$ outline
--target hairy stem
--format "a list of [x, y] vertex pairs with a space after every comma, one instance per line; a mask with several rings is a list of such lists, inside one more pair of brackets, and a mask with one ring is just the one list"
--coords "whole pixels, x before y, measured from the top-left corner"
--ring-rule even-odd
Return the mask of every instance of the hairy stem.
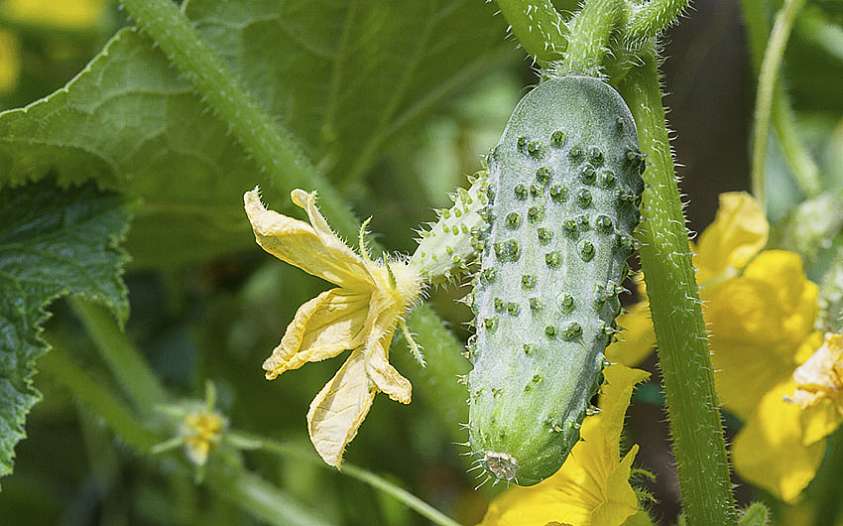
[[617, 27], [625, 23], [626, 6], [623, 0], [587, 0], [582, 8], [572, 20], [569, 38], [568, 49], [561, 73], [566, 74], [570, 73], [594, 76], [598, 75], [608, 50], [612, 33]]
[[[364, 469], [345, 462], [342, 467], [341, 473], [366, 484], [383, 493], [392, 497], [435, 524], [441, 526], [460, 526], [458, 523], [414, 495], [379, 476]], [[241, 434], [245, 439], [254, 443], [262, 450], [282, 457], [306, 461], [323, 467], [327, 469], [332, 469], [313, 454], [296, 446], [279, 442], [253, 435]]]
[[796, 16], [806, 0], [786, 0], [778, 13], [761, 63], [755, 105], [755, 119], [753, 143], [752, 166], [752, 188], [755, 196], [764, 207], [765, 203], [765, 165], [773, 102], [778, 76], [784, 53]]
[[148, 366], [143, 358], [135, 349], [133, 344], [123, 332], [107, 309], [97, 304], [78, 299], [71, 299], [70, 303], [74, 311], [82, 322], [100, 354], [136, 409], [141, 412], [148, 413], [167, 400], [167, 395], [154, 373]]
[[171, 0], [120, 0], [138, 26], [153, 39], [182, 74], [189, 78], [197, 92], [211, 109], [229, 125], [232, 133], [251, 156], [257, 165], [281, 187], [297, 187], [312, 188], [319, 191], [323, 208], [330, 212], [334, 227], [344, 235], [351, 237], [357, 233], [359, 225], [336, 191], [305, 155], [295, 136], [280, 123], [271, 118], [241, 84], [238, 79], [217, 54], [202, 40], [190, 21]]
[[[192, 81], [196, 91], [213, 110], [229, 124], [232, 132], [256, 162], [282, 188], [302, 187], [319, 191], [321, 208], [331, 220], [331, 225], [344, 237], [355, 238], [361, 226], [340, 195], [303, 155], [293, 134], [272, 119], [243, 87], [222, 60], [202, 41], [190, 22], [171, 0], [120, 0], [139, 26], [158, 44], [177, 68]], [[431, 312], [426, 315], [430, 328], [444, 330], [442, 321]], [[446, 351], [458, 356], [463, 348], [452, 339], [453, 344]], [[441, 372], [444, 376], [439, 381], [453, 381], [458, 371]], [[420, 339], [424, 341], [427, 328], [411, 326], [418, 334]], [[417, 370], [417, 376], [424, 377], [436, 369]], [[376, 252], [381, 249], [373, 243], [372, 249]]]
[[647, 155], [647, 168], [644, 174], [646, 186], [643, 196], [642, 219], [637, 235], [641, 243], [640, 256], [645, 277], [657, 342], [684, 511], [688, 526], [734, 525], [736, 521], [725, 442], [716, 393], [707, 337], [692, 260], [666, 124], [655, 51], [652, 47], [644, 54], [644, 65], [629, 72], [621, 90], [635, 117], [642, 149]]
[[547, 62], [560, 59], [567, 46], [565, 21], [550, 0], [497, 0], [498, 5], [504, 17], [510, 25], [512, 32], [527, 53], [534, 56], [537, 60]]
[[625, 37], [629, 42], [638, 43], [656, 36], [675, 22], [690, 3], [690, 0], [652, 0], [633, 11], [626, 28]]

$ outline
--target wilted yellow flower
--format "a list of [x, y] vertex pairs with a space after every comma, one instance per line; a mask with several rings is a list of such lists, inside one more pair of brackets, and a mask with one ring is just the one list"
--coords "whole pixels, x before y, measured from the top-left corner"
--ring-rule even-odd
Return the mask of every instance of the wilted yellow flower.
[[316, 195], [299, 190], [291, 192], [292, 201], [307, 212], [310, 224], [268, 210], [262, 205], [257, 189], [244, 195], [245, 208], [259, 245], [272, 255], [309, 273], [332, 283], [338, 287], [322, 293], [300, 307], [279, 344], [263, 365], [268, 379], [273, 379], [287, 370], [296, 369], [309, 362], [320, 361], [350, 350], [351, 354], [336, 374], [321, 390], [311, 404], [307, 417], [310, 437], [317, 451], [326, 463], [339, 467], [347, 444], [353, 439], [370, 408], [376, 392], [381, 391], [394, 400], [406, 404], [411, 401], [411, 384], [388, 362], [389, 347], [396, 328], [400, 326], [411, 342], [403, 317], [420, 296], [422, 281], [415, 268], [400, 260], [373, 261], [367, 251], [362, 230], [359, 256], [335, 235], [316, 206]]
[[480, 526], [544, 526], [549, 525], [592, 526], [620, 526], [635, 516], [639, 509], [637, 497], [629, 482], [631, 467], [639, 447], [634, 445], [620, 460], [620, 442], [624, 419], [634, 386], [649, 376], [646, 372], [617, 364], [608, 367], [604, 372], [606, 380], [601, 391], [600, 401], [601, 413], [586, 419], [582, 428], [582, 440], [575, 445], [564, 464], [557, 473], [536, 485], [528, 487], [512, 487], [492, 502]]
[[[780, 250], [762, 250], [767, 241], [769, 229], [761, 207], [746, 193], [721, 194], [720, 208], [713, 224], [702, 234], [695, 259], [704, 315], [711, 335], [710, 340], [717, 392], [723, 405], [742, 419], [745, 425], [734, 441], [732, 452], [736, 471], [744, 478], [770, 491], [785, 501], [793, 501], [813, 478], [824, 451], [822, 439], [839, 425], [841, 418], [832, 400], [838, 400], [834, 379], [839, 371], [833, 364], [838, 340], [828, 339], [827, 349], [818, 353], [811, 363], [800, 366], [820, 345], [822, 337], [812, 331], [817, 312], [818, 287], [807, 279], [800, 256], [796, 253]], [[655, 340], [645, 311], [639, 304], [620, 319], [620, 326], [636, 328], [631, 341], [613, 345], [607, 353], [609, 359], [628, 362], [644, 356]]]
[[98, 21], [106, 4], [106, 0], [4, 0], [0, 5], [0, 12], [8, 19], [28, 24], [58, 27], [69, 29], [84, 29], [95, 25]]

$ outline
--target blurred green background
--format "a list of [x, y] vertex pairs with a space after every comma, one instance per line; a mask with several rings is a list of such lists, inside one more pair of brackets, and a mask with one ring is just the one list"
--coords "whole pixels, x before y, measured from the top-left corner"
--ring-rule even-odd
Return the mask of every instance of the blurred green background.
[[[234, 427], [309, 446], [304, 425], [308, 403], [337, 366], [337, 360], [310, 365], [271, 383], [264, 380], [260, 364], [277, 342], [297, 307], [324, 288], [324, 283], [276, 261], [251, 244], [247, 234], [242, 247], [197, 263], [158, 266], [136, 261], [127, 274], [132, 313], [126, 329], [169, 389], [185, 398], [201, 398], [205, 379], [216, 383], [221, 407]], [[257, 523], [230, 501], [212, 496], [166, 458], [140, 458], [111, 434], [93, 414], [40, 373], [36, 384], [45, 395], [26, 425], [29, 438], [19, 445], [15, 474], [3, 480], [0, 507], [1, 525], [221, 525]], [[535, 71], [512, 39], [504, 40], [506, 24], [491, 5], [465, 12], [475, 18], [453, 21], [485, 28], [475, 38], [497, 43], [462, 77], [449, 79], [448, 93], [391, 134], [361, 173], [334, 167], [327, 171], [360, 216], [374, 215], [371, 227], [383, 245], [406, 254], [414, 249], [412, 230], [432, 217], [432, 208], [448, 204], [447, 194], [480, 168], [482, 157], [496, 141], [515, 103], [536, 80]], [[748, 188], [748, 159], [754, 80], [739, 2], [730, 0], [700, 0], [664, 41], [666, 98], [691, 229], [699, 232], [712, 220], [720, 192]], [[475, 492], [457, 446], [457, 422], [444, 426], [429, 400], [419, 397], [407, 408], [380, 397], [348, 453], [348, 461], [388, 476], [468, 525], [479, 520], [494, 489]], [[18, 18], [0, 2], [0, 55], [13, 74], [0, 95], [0, 110], [20, 107], [56, 91], [78, 73], [118, 29], [130, 23], [118, 7], [107, 2], [93, 24], [73, 27], [58, 19]], [[796, 28], [783, 71], [799, 117], [800, 131], [820, 165], [829, 187], [843, 187], [843, 60], [817, 44], [809, 29]], [[306, 462], [282, 461], [264, 454], [245, 453], [246, 464], [337, 525], [425, 525], [423, 519], [363, 485]], [[630, 412], [627, 444], [642, 444], [637, 463], [658, 476], [646, 485], [655, 497], [653, 512], [664, 524], [674, 524], [678, 511], [678, 493], [653, 359], [645, 367], [655, 373], [651, 383], [640, 390]], [[59, 302], [48, 326], [48, 337], [61, 339], [90, 373], [109, 383], [108, 376], [70, 309]], [[774, 173], [771, 217], [783, 218], [799, 197], [775, 146], [770, 154]], [[460, 338], [467, 338], [468, 309], [452, 301], [466, 291], [436, 290], [430, 300]], [[813, 4], [832, 20], [843, 21], [843, 2], [829, 0]], [[393, 350], [402, 372], [414, 368], [400, 341]], [[756, 497], [752, 489], [742, 484], [737, 491], [742, 503]], [[572, 4], [559, 0], [559, 8], [570, 9]], [[333, 158], [315, 158], [330, 166]]]

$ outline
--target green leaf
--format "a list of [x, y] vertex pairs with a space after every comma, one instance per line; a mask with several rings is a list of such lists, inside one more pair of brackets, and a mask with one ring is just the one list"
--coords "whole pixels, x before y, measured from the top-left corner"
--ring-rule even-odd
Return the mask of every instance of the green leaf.
[[49, 349], [41, 337], [42, 326], [49, 316], [46, 307], [59, 296], [76, 295], [105, 304], [122, 323], [128, 316], [127, 294], [121, 276], [127, 257], [117, 246], [126, 232], [129, 219], [124, 198], [116, 194], [100, 192], [91, 184], [63, 191], [48, 180], [0, 193], [0, 477], [12, 472], [14, 446], [25, 437], [24, 425], [27, 413], [41, 396], [33, 386], [36, 359]]
[[[360, 180], [381, 156], [390, 140], [448, 101], [451, 94], [473, 82], [513, 46], [503, 41], [503, 19], [492, 16], [495, 7], [471, 0], [426, 0], [412, 3], [291, 0], [234, 3], [217, 0], [193, 0], [184, 8], [205, 39], [226, 61], [259, 102], [298, 136], [306, 153], [335, 181]], [[61, 182], [95, 179], [101, 184], [143, 199], [127, 245], [138, 264], [173, 264], [199, 260], [254, 244], [242, 210], [242, 193], [261, 183], [269, 200], [286, 200], [287, 184], [272, 185], [227, 132], [227, 125], [214, 116], [146, 37], [129, 28], [118, 33], [96, 59], [65, 88], [25, 109], [0, 113], [0, 186], [38, 179], [53, 171]]]

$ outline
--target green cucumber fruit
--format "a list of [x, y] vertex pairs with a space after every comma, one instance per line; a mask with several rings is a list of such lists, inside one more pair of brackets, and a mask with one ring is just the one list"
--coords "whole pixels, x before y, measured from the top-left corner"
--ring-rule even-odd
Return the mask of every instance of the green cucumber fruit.
[[469, 376], [469, 445], [479, 465], [495, 477], [527, 486], [538, 482], [557, 472], [579, 437], [579, 429], [602, 382], [605, 349], [615, 331], [622, 282], [628, 272], [627, 260], [633, 249], [632, 232], [638, 222], [644, 164], [632, 115], [620, 95], [606, 83], [591, 77], [571, 76], [544, 81], [518, 103], [497, 146], [489, 156], [489, 204], [484, 216], [488, 223], [472, 298], [476, 332], [467, 350], [474, 367]]

